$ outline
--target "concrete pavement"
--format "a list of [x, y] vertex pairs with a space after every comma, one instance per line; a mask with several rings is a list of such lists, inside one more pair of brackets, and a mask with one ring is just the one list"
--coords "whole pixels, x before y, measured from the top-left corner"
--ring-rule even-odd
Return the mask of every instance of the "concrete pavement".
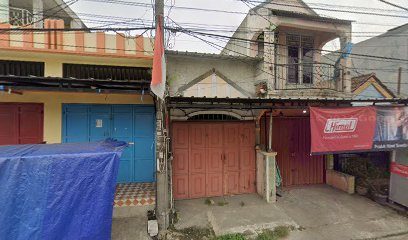
[[[210, 198], [216, 203], [212, 206], [205, 205], [205, 199], [176, 201], [176, 208], [178, 212], [179, 220], [175, 227], [179, 229], [196, 226], [213, 228], [216, 235], [221, 235], [229, 233], [257, 232], [262, 229], [280, 226], [293, 226], [295, 230], [290, 233], [288, 239], [316, 240], [337, 239], [408, 239], [408, 219], [400, 215], [393, 210], [378, 204], [364, 197], [344, 193], [325, 185], [318, 185], [285, 191], [276, 203], [268, 204], [255, 194], [237, 196], [221, 198]], [[227, 202], [225, 206], [218, 206], [218, 202]]]
[[153, 204], [152, 206], [142, 206], [124, 207], [114, 208], [112, 226], [112, 240], [151, 240], [147, 233], [147, 211], [155, 208]]

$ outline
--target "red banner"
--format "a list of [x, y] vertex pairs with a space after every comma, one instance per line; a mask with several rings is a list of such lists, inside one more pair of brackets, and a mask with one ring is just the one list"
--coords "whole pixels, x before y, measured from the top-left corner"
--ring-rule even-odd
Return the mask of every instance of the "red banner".
[[376, 107], [353, 107], [351, 108], [311, 108], [310, 111], [311, 133], [311, 141], [312, 139], [311, 150], [312, 153], [322, 153], [345, 152], [371, 150], [373, 145], [373, 141], [376, 125]]
[[408, 178], [408, 166], [402, 165], [395, 162], [392, 162], [391, 165], [391, 171], [392, 173], [400, 175], [400, 176]]

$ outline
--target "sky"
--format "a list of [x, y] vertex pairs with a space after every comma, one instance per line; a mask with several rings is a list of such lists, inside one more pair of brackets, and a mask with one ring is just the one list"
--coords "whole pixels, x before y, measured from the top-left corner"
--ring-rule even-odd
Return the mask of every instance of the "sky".
[[[241, 1], [237, 0], [164, 0], [167, 6], [177, 6], [171, 9], [166, 6], [165, 15], [169, 17], [167, 22], [173, 21], [183, 27], [191, 27], [200, 29], [214, 29], [213, 33], [231, 36], [236, 27], [241, 23], [249, 9], [247, 5]], [[349, 20], [353, 20], [353, 42], [356, 43], [379, 34], [397, 26], [408, 23], [408, 11], [403, 10], [383, 3], [378, 0], [340, 0], [336, 1], [318, 0], [305, 0], [310, 6], [328, 8], [318, 4], [323, 4], [342, 5], [341, 10], [352, 10], [361, 11], [369, 13], [376, 13], [397, 15], [405, 17], [390, 17], [319, 10], [315, 11], [322, 16]], [[151, 27], [153, 18], [152, 0], [79, 0], [70, 6], [80, 17], [84, 19], [88, 27], [140, 27], [142, 26]], [[206, 39], [217, 46], [214, 47], [194, 37], [179, 33], [175, 34], [170, 34], [166, 36], [168, 40], [167, 48], [172, 50], [202, 52], [219, 53], [219, 48], [224, 46], [226, 42], [210, 38]], [[408, 8], [408, 0], [386, 0], [395, 4]], [[339, 45], [336, 40], [327, 44], [325, 48], [334, 50], [338, 49]], [[207, 11], [188, 9], [183, 9], [178, 7], [209, 9], [216, 11]], [[153, 36], [153, 31], [142, 32], [138, 30], [138, 34], [142, 33], [147, 36]], [[233, 13], [227, 13], [222, 11], [235, 12]], [[294, 0], [288, 0], [289, 3]], [[114, 3], [106, 3], [109, 1]]]

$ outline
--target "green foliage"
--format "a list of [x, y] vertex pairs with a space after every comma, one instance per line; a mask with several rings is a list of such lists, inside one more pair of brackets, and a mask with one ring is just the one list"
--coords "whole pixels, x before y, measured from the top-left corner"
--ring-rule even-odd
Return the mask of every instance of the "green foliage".
[[220, 206], [224, 206], [228, 204], [228, 203], [225, 199], [216, 203], [218, 204], [216, 205]]
[[182, 235], [178, 236], [178, 239], [183, 240], [193, 240], [208, 239], [212, 239], [214, 236], [214, 231], [210, 228], [188, 227], [190, 228], [187, 228], [179, 230], [173, 229], [173, 231], [178, 233]]
[[261, 233], [257, 236], [256, 240], [277, 240], [288, 236], [290, 231], [289, 227], [285, 226], [279, 226], [272, 230], [266, 229]]

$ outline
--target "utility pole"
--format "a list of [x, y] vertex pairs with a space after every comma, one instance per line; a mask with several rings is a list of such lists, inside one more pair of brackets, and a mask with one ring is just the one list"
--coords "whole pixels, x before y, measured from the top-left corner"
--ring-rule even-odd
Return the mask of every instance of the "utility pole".
[[[156, 97], [156, 147], [157, 170], [156, 181], [156, 215], [160, 232], [167, 229], [169, 225], [170, 202], [169, 189], [169, 185], [168, 166], [167, 162], [168, 158], [167, 154], [168, 152], [168, 142], [166, 120], [166, 108], [165, 99], [161, 99], [158, 97]], [[155, 0], [155, 19], [156, 29], [161, 29], [161, 33], [164, 39], [164, 0]], [[156, 36], [160, 33], [156, 32]], [[163, 42], [163, 50], [164, 48], [164, 40]], [[157, 27], [160, 25], [160, 28]]]

